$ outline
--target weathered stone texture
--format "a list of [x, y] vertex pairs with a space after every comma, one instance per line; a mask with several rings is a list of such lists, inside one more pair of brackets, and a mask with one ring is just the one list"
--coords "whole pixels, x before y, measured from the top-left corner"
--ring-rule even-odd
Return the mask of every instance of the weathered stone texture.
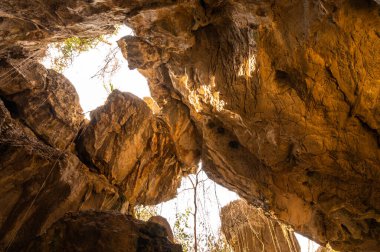
[[[112, 30], [112, 25], [123, 20], [134, 30], [134, 35], [123, 38], [119, 44], [131, 67], [137, 69], [147, 77], [152, 95], [160, 108], [153, 115], [140, 101], [133, 104], [123, 98], [114, 102], [129, 105], [125, 108], [112, 108], [112, 102], [94, 112], [94, 118], [82, 133], [101, 141], [92, 144], [90, 139], [78, 139], [80, 157], [95, 175], [103, 174], [122, 194], [132, 188], [137, 190], [127, 196], [134, 202], [141, 201], [154, 202], [152, 192], [158, 188], [160, 176], [137, 182], [138, 174], [132, 171], [133, 167], [150, 176], [153, 163], [148, 163], [147, 159], [153, 157], [159, 168], [171, 172], [168, 177], [173, 178], [191, 171], [201, 157], [205, 170], [212, 179], [237, 192], [250, 203], [272, 212], [280, 220], [291, 225], [297, 231], [323, 245], [328, 243], [335, 249], [345, 251], [375, 251], [379, 249], [380, 223], [380, 127], [380, 38], [380, 5], [374, 0], [353, 0], [235, 1], [231, 0], [209, 1], [168, 1], [162, 0], [140, 1], [33, 1], [5, 0], [0, 3], [0, 60], [0, 96], [14, 116], [23, 116], [17, 119], [27, 134], [58, 148], [65, 148], [82, 119], [71, 120], [80, 110], [72, 110], [69, 123], [59, 121], [64, 111], [57, 108], [66, 99], [62, 92], [69, 90], [62, 76], [34, 65], [28, 70], [13, 62], [37, 55], [44, 50], [47, 43], [75, 35], [82, 37], [93, 36]], [[47, 114], [46, 109], [40, 109], [36, 118], [31, 110], [38, 99], [13, 94], [15, 90], [38, 90], [40, 80], [51, 80], [55, 75], [58, 79], [59, 98], [53, 98], [55, 84], [47, 85], [48, 89], [40, 92], [60, 112]], [[123, 148], [124, 144], [144, 146], [146, 153], [132, 147], [127, 167], [118, 157], [127, 153]], [[54, 139], [53, 127], [60, 127], [69, 133], [65, 139]], [[121, 125], [127, 126], [142, 124], [135, 133], [123, 132]], [[166, 191], [173, 192], [176, 180], [169, 185], [162, 179]], [[8, 73], [12, 69], [15, 84], [4, 80]], [[146, 118], [133, 115], [134, 111], [149, 111]], [[76, 107], [74, 97], [67, 97], [67, 105]], [[46, 117], [47, 127], [37, 122]], [[139, 164], [136, 157], [142, 157], [143, 162]], [[120, 109], [127, 114], [116, 113]]]
[[297, 252], [301, 251], [297, 240], [293, 232], [289, 227], [265, 214], [262, 209], [259, 209], [251, 206], [242, 200], [236, 200], [223, 207], [220, 214], [221, 220], [221, 228], [228, 242], [234, 251], [239, 252], [261, 251], [270, 252], [274, 251], [293, 252]]
[[0, 204], [3, 208], [0, 212], [0, 250], [10, 247], [16, 251], [25, 244], [43, 231], [59, 218], [69, 211], [92, 209], [116, 209], [120, 208], [118, 200], [119, 196], [116, 188], [109, 184], [107, 180], [92, 173], [79, 160], [75, 155], [55, 149], [44, 144], [35, 137], [32, 132], [17, 121], [13, 119], [0, 100], [0, 148], [1, 152], [0, 159]]
[[[47, 229], [51, 224], [68, 212], [89, 209], [129, 212], [135, 204], [155, 204], [174, 197], [181, 178], [183, 165], [176, 159], [175, 148], [166, 125], [161, 119], [154, 117], [144, 101], [130, 94], [114, 91], [106, 104], [92, 113], [93, 120], [84, 124], [80, 132], [79, 127], [84, 121], [75, 91], [70, 82], [60, 75], [33, 62], [28, 66], [36, 72], [27, 71], [15, 72], [11, 82], [1, 82], [1, 96], [5, 101], [0, 103], [0, 173], [1, 177], [0, 202], [3, 207], [0, 216], [0, 249], [10, 248], [15, 251], [23, 248], [36, 236]], [[59, 77], [51, 80], [49, 76]]]
[[[236, 191], [251, 203], [272, 211], [281, 220], [292, 225], [298, 231], [321, 244], [330, 243], [332, 247], [341, 250], [375, 251], [379, 246], [379, 182], [380, 178], [379, 115], [380, 44], [378, 27], [380, 27], [379, 6], [373, 1], [203, 1], [202, 4], [187, 2], [140, 12], [127, 18], [126, 23], [134, 29], [136, 38], [126, 37], [120, 44], [123, 48], [125, 56], [132, 62], [131, 68], [137, 68], [148, 78], [152, 95], [161, 106], [172, 100], [179, 100], [189, 108], [191, 118], [202, 137], [202, 160], [204, 168], [211, 178]], [[149, 52], [160, 52], [160, 62], [153, 62]]]
[[18, 60], [10, 59], [8, 63], [4, 62], [0, 71], [1, 78], [0, 81], [0, 96], [4, 101], [8, 103], [13, 112], [13, 116], [19, 119], [29, 127], [39, 138], [50, 146], [65, 150], [74, 140], [84, 119], [80, 105], [78, 96], [75, 89], [69, 81], [63, 75], [58, 73], [53, 70], [47, 70], [40, 64], [35, 61], [22, 59]]
[[145, 102], [132, 94], [116, 90], [111, 93], [104, 105], [91, 113], [91, 120], [80, 135], [77, 149], [84, 161], [95, 170], [104, 175], [124, 193], [129, 204], [156, 204], [174, 197], [182, 176], [181, 164], [176, 157], [174, 144], [166, 125], [161, 119], [155, 116]]

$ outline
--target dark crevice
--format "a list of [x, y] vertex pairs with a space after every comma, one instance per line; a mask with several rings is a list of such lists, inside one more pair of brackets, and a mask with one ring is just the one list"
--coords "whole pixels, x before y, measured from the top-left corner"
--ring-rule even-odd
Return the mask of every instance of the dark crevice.
[[222, 127], [218, 127], [217, 129], [217, 133], [222, 135], [225, 134], [225, 129]]
[[4, 68], [4, 69], [9, 67], [9, 65], [6, 60], [5, 58], [0, 58], [0, 67]]
[[285, 71], [277, 69], [276, 71], [275, 69], [275, 81], [282, 87], [288, 87], [294, 90], [300, 98], [307, 106], [308, 107], [312, 106], [315, 102], [311, 92], [313, 90], [309, 90], [305, 82], [305, 81], [297, 72], [289, 73]]
[[355, 118], [358, 119], [359, 122], [364, 129], [375, 137], [375, 138], [377, 142], [379, 148], [380, 146], [380, 135], [378, 131], [370, 126], [370, 125], [363, 120], [360, 116], [356, 115]]
[[4, 105], [10, 113], [12, 118], [15, 119], [21, 118], [20, 117], [20, 113], [17, 107], [17, 104], [14, 102], [5, 98], [6, 97], [0, 96], [0, 99], [3, 101]]
[[263, 17], [267, 16], [267, 15], [266, 11], [262, 8], [258, 8], [256, 12], [256, 16], [257, 14], [258, 16]]
[[335, 77], [330, 68], [328, 67], [326, 67], [326, 71], [328, 75], [332, 80], [333, 82], [336, 86], [336, 88], [343, 96], [344, 101], [351, 107], [351, 104], [347, 96], [344, 92], [340, 87], [338, 81]]
[[306, 172], [306, 176], [309, 177], [313, 177], [317, 174], [315, 173], [317, 172], [311, 171], [310, 170]]
[[286, 156], [286, 161], [290, 167], [294, 167], [297, 163], [296, 148], [294, 143], [291, 143], [289, 146], [287, 157]]
[[207, 9], [207, 5], [204, 0], [199, 0], [199, 2], [202, 7], [202, 8], [206, 10]]
[[228, 145], [229, 145], [230, 148], [234, 149], [238, 149], [240, 147], [240, 143], [237, 141], [233, 141], [235, 140], [231, 141], [230, 141]]
[[290, 81], [290, 77], [287, 72], [280, 70], [276, 70], [275, 73], [275, 79], [280, 82], [288, 84]]
[[350, 235], [351, 235], [351, 233], [347, 227], [343, 224], [341, 224], [342, 229], [347, 233]]
[[214, 128], [216, 125], [213, 121], [209, 121], [208, 123], [207, 121], [207, 127], [210, 129]]
[[82, 140], [81, 138], [83, 134], [86, 127], [87, 126], [83, 126], [79, 131], [74, 141], [75, 145], [76, 155], [82, 163], [84, 163], [86, 166], [90, 168], [90, 170], [100, 174], [101, 172], [101, 170], [92, 162], [90, 157], [88, 153], [86, 152], [84, 146], [83, 148]]
[[31, 127], [28, 123], [23, 117], [23, 116], [19, 110], [19, 109], [16, 103], [11, 100], [6, 98], [2, 96], [0, 96], [0, 99], [3, 101], [4, 105], [10, 113], [12, 118], [16, 120], [20, 123], [25, 127], [29, 129], [41, 142], [50, 147], [55, 148], [55, 147], [48, 142], [48, 139], [42, 135], [37, 132], [36, 131], [33, 127]]
[[352, 6], [354, 8], [360, 10], [372, 10], [376, 5], [375, 0], [350, 0], [349, 2]]

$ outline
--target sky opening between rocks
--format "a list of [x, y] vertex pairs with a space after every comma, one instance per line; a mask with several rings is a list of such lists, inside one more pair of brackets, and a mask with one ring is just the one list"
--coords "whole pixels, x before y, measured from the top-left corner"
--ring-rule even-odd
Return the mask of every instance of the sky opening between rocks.
[[[107, 57], [113, 49], [117, 47], [117, 40], [124, 36], [133, 34], [132, 30], [126, 26], [120, 26], [115, 34], [107, 37], [105, 41], [100, 43], [95, 47], [78, 55], [62, 73], [68, 78], [75, 87], [79, 96], [81, 105], [86, 117], [89, 119], [89, 112], [104, 104], [109, 94], [109, 83], [112, 83], [114, 88], [124, 92], [129, 92], [141, 98], [151, 97], [147, 81], [137, 70], [129, 70], [128, 63], [123, 57], [120, 50], [116, 49], [114, 55], [118, 65], [116, 71], [106, 77], [106, 84], [100, 76], [94, 76], [104, 65]], [[201, 234], [207, 230], [217, 234], [220, 227], [220, 219], [219, 214], [220, 208], [232, 201], [239, 198], [237, 194], [217, 184], [208, 178], [204, 172], [201, 172], [198, 177], [203, 181], [198, 194], [198, 216], [199, 222], [198, 233], [199, 239], [206, 234]], [[178, 191], [178, 196], [170, 201], [162, 203], [156, 207], [158, 214], [166, 218], [173, 228], [177, 212], [184, 212], [188, 209], [193, 210], [193, 192], [191, 189], [191, 183], [189, 178], [184, 178]], [[300, 244], [302, 252], [313, 252], [317, 250], [319, 246], [315, 243], [297, 233], [296, 236]], [[48, 68], [53, 68], [52, 59], [58, 54], [57, 49], [51, 46], [46, 57], [41, 62]], [[188, 221], [190, 226], [188, 231], [192, 233], [192, 228], [193, 218], [190, 213]]]

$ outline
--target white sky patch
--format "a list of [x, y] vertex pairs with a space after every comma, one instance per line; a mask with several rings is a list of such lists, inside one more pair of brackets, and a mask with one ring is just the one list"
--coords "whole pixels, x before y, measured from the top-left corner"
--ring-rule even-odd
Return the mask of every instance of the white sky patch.
[[[221, 208], [231, 202], [231, 201], [239, 199], [239, 196], [235, 193], [219, 185], [208, 178], [205, 172], [201, 171], [199, 175], [199, 181], [202, 181], [197, 188], [198, 221], [199, 225], [203, 221], [207, 221], [215, 235], [217, 235], [221, 224], [219, 214]], [[189, 207], [193, 213], [194, 211], [193, 197], [194, 193], [193, 188], [189, 178], [183, 178], [182, 180], [181, 187], [177, 190], [178, 194], [177, 197], [169, 201], [160, 204], [158, 208], [159, 214], [166, 218], [173, 227], [175, 220], [175, 215], [173, 211], [183, 212]], [[202, 226], [198, 226], [199, 234], [197, 235], [202, 235]], [[193, 216], [190, 216], [190, 225], [193, 226]], [[194, 179], [195, 175], [189, 175]]]
[[[80, 99], [80, 103], [84, 112], [89, 112], [104, 104], [108, 94], [100, 78], [91, 78], [104, 65], [104, 61], [110, 49], [116, 47], [119, 39], [124, 36], [133, 34], [131, 29], [125, 26], [121, 26], [116, 34], [106, 40], [111, 44], [101, 43], [94, 48], [82, 53], [74, 59], [71, 65], [62, 72], [69, 79], [76, 89]], [[200, 175], [200, 179], [205, 180], [199, 192], [199, 223], [207, 218], [208, 224], [216, 236], [220, 227], [220, 220], [219, 213], [221, 208], [230, 202], [239, 198], [237, 194], [209, 180], [203, 171]], [[147, 80], [136, 70], [129, 70], [127, 61], [122, 55], [119, 49], [116, 56], [121, 64], [120, 68], [110, 79], [115, 88], [125, 92], [129, 92], [141, 98], [151, 95], [147, 84]], [[185, 178], [182, 182], [181, 186], [178, 190], [178, 197], [159, 205], [159, 214], [166, 218], [173, 227], [176, 211], [182, 212], [189, 208], [193, 209], [193, 190], [186, 190], [191, 187], [190, 181]], [[301, 247], [301, 252], [314, 252], [318, 249], [319, 245], [296, 233], [296, 235]], [[51, 68], [51, 63], [50, 58], [46, 57], [41, 63], [47, 68]], [[52, 56], [56, 55], [53, 49], [49, 49]], [[192, 225], [192, 218], [190, 214], [189, 224]], [[203, 236], [200, 229], [199, 237]], [[89, 113], [85, 113], [87, 118]]]
[[[94, 48], [82, 53], [74, 59], [71, 65], [62, 72], [72, 83], [76, 89], [80, 99], [80, 103], [84, 112], [87, 112], [93, 110], [99, 106], [103, 105], [108, 95], [107, 91], [103, 86], [102, 80], [98, 78], [90, 78], [105, 64], [104, 60], [111, 48], [117, 47], [117, 42], [121, 37], [132, 34], [132, 30], [126, 26], [121, 26], [116, 34], [108, 39], [106, 40], [112, 44], [100, 43]], [[111, 77], [111, 81], [115, 88], [125, 92], [130, 92], [141, 98], [151, 95], [147, 84], [147, 80], [136, 70], [130, 70], [128, 67], [128, 62], [122, 55], [119, 49], [116, 56], [121, 64], [119, 70]], [[50, 58], [45, 58], [42, 63], [46, 68], [50, 68], [51, 66]], [[49, 48], [51, 55], [55, 55], [54, 49]]]
[[309, 239], [297, 233], [295, 233], [295, 235], [299, 243], [301, 248], [301, 252], [316, 252], [320, 246], [316, 243]]

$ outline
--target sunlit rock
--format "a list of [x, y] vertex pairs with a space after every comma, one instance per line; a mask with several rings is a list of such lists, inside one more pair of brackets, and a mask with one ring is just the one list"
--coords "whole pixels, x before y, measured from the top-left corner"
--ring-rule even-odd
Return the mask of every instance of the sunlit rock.
[[17, 252], [35, 236], [46, 230], [50, 225], [67, 212], [90, 209], [106, 210], [120, 208], [118, 189], [109, 183], [106, 179], [95, 175], [71, 153], [58, 150], [44, 144], [34, 136], [33, 132], [16, 120], [12, 119], [4, 104], [0, 100], [0, 185], [0, 203], [1, 207], [0, 216], [0, 250], [7, 248]]
[[0, 79], [0, 97], [4, 100], [15, 117], [23, 122], [39, 137], [46, 143], [54, 147], [64, 150], [72, 144], [84, 119], [80, 105], [78, 96], [73, 85], [63, 75], [58, 73], [53, 70], [47, 70], [40, 64], [32, 60], [18, 60], [10, 59], [8, 63], [4, 63], [0, 71], [0, 75], [4, 77]]
[[249, 205], [244, 200], [237, 200], [239, 201], [234, 201], [222, 208], [221, 213], [222, 230], [228, 242], [233, 249], [233, 251], [277, 251], [292, 252], [301, 251], [297, 240], [293, 232], [289, 227], [265, 214], [262, 210]]
[[[167, 15], [156, 15], [152, 23], [151, 15], [137, 14], [127, 18], [127, 22], [135, 32], [136, 40], [147, 43], [153, 48], [159, 49], [162, 57], [158, 63], [151, 62], [151, 58], [138, 57], [140, 66], [145, 66], [144, 60], [149, 60], [150, 69], [140, 69], [148, 79], [152, 95], [160, 105], [173, 99], [180, 101], [188, 107], [191, 118], [202, 138], [202, 160], [204, 169], [212, 179], [237, 192], [251, 203], [271, 211], [282, 221], [293, 226], [295, 230], [321, 244], [329, 244], [337, 250], [375, 250], [380, 245], [377, 238], [379, 234], [380, 160], [379, 135], [379, 84], [380, 44], [378, 27], [380, 27], [379, 6], [373, 1], [281, 1], [273, 3], [269, 1], [240, 2], [224, 1], [202, 1], [202, 10], [195, 7], [190, 17], [185, 10], [181, 22], [186, 23], [200, 19], [202, 24], [192, 29], [179, 29], [185, 38], [195, 36], [195, 44], [188, 48], [179, 40], [177, 47], [168, 46], [171, 37], [163, 38], [167, 28], [171, 32], [179, 30], [166, 25]], [[127, 54], [128, 60], [133, 61], [135, 57], [149, 53], [144, 52]], [[158, 8], [155, 13], [166, 13], [168, 8]], [[172, 14], [178, 15], [178, 5]], [[183, 3], [184, 8], [189, 4]]]
[[[344, 251], [377, 251], [379, 246], [380, 178], [379, 117], [380, 7], [377, 0], [275, 1], [171, 1], [161, 0], [139, 1], [28, 1], [5, 0], [0, 2], [0, 34], [1, 98], [14, 118], [14, 125], [19, 124], [28, 139], [34, 139], [45, 151], [35, 152], [28, 147], [29, 154], [17, 153], [30, 144], [2, 148], [0, 158], [9, 164], [2, 172], [13, 178], [19, 169], [40, 173], [43, 166], [33, 157], [50, 151], [46, 144], [62, 149], [67, 147], [74, 159], [83, 161], [90, 167], [92, 175], [117, 187], [120, 194], [119, 203], [124, 207], [129, 202], [156, 202], [173, 196], [181, 174], [188, 174], [201, 157], [204, 169], [213, 180], [237, 192], [250, 203], [272, 213], [281, 221], [292, 226], [295, 230], [323, 245], [330, 244], [333, 249]], [[99, 122], [93, 120], [85, 125], [76, 150], [68, 145], [73, 137], [70, 125], [65, 136], [60, 133], [63, 117], [78, 115], [73, 98], [62, 93], [69, 93], [64, 80], [57, 83], [59, 87], [42, 91], [37, 100], [48, 97], [51, 112], [45, 108], [38, 113], [49, 113], [34, 118], [34, 108], [39, 108], [30, 98], [30, 93], [20, 94], [13, 91], [38, 88], [45, 75], [63, 77], [31, 65], [28, 71], [19, 68], [26, 59], [36, 59], [42, 55], [48, 43], [73, 36], [88, 37], [113, 32], [113, 25], [125, 21], [135, 33], [119, 43], [132, 68], [136, 68], [147, 77], [152, 96], [160, 108], [160, 113], [152, 114], [146, 105], [138, 105], [139, 114], [129, 122], [125, 121], [129, 109], [134, 110], [134, 106], [106, 108], [111, 103], [97, 110]], [[17, 185], [25, 183], [31, 178], [22, 176], [15, 182], [3, 179], [0, 186], [8, 189], [9, 202], [18, 201], [20, 196], [9, 196], [20, 192]], [[16, 227], [19, 220], [8, 211], [4, 215], [10, 225]], [[13, 130], [1, 141], [20, 139]], [[0, 237], [10, 237], [9, 229], [2, 229]], [[58, 173], [50, 183], [56, 186], [61, 177]], [[122, 129], [134, 123], [134, 133]], [[8, 82], [9, 73], [13, 74], [14, 82]], [[76, 129], [79, 121], [75, 119], [72, 125]], [[34, 217], [35, 222], [40, 224], [44, 221]], [[85, 126], [100, 128], [92, 131]], [[156, 196], [162, 190], [169, 193]], [[35, 205], [42, 207], [42, 199]], [[26, 202], [32, 198], [22, 197]]]
[[77, 149], [84, 162], [94, 170], [106, 176], [108, 180], [119, 187], [121, 192], [125, 192], [126, 200], [130, 205], [143, 204], [155, 204], [174, 197], [181, 181], [182, 165], [177, 158], [174, 144], [165, 123], [159, 118], [155, 117], [145, 102], [132, 94], [114, 90], [108, 98], [104, 106], [98, 108], [91, 113], [91, 120], [80, 135], [77, 142]]

